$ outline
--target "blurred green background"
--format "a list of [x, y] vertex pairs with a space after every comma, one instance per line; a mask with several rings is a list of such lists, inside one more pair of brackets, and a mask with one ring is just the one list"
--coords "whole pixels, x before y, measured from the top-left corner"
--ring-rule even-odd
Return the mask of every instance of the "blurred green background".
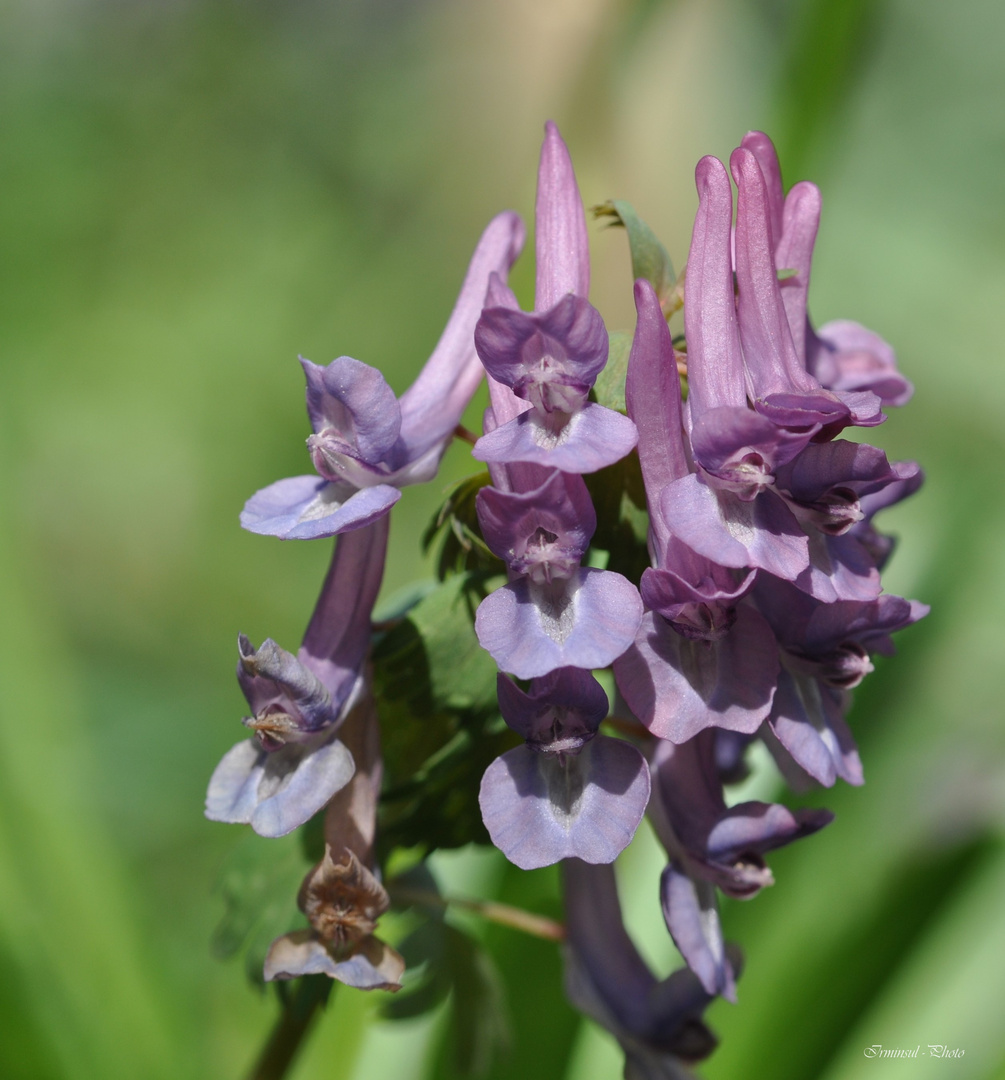
[[[990, 0], [385, 0], [147, 0], [26, 0], [0, 9], [0, 340], [2, 344], [0, 558], [0, 1076], [7, 1078], [237, 1078], [247, 1073], [277, 1009], [208, 945], [223, 904], [212, 888], [239, 831], [201, 818], [205, 782], [219, 757], [239, 737], [244, 704], [233, 677], [237, 631], [297, 645], [328, 558], [328, 542], [285, 545], [240, 531], [236, 515], [248, 494], [277, 478], [309, 470], [299, 353], [323, 364], [344, 352], [381, 367], [400, 392], [436, 342], [481, 227], [504, 206], [530, 217], [543, 120], [555, 118], [570, 145], [586, 203], [629, 198], [683, 264], [694, 207], [693, 166], [705, 152], [725, 156], [750, 127], [775, 133], [788, 182], [808, 176], [822, 185], [825, 206], [811, 297], [815, 321], [855, 317], [893, 341], [918, 394], [876, 434], [891, 456], [921, 459], [929, 475], [924, 492], [884, 519], [902, 538], [886, 586], [935, 608], [860, 691], [852, 716], [869, 783], [812, 797], [838, 813], [832, 828], [773, 857], [777, 887], [726, 912], [727, 930], [748, 955], [737, 1007], [718, 1002], [710, 1014], [723, 1046], [700, 1071], [710, 1080], [952, 1076], [956, 1080], [1005, 1078], [1005, 738], [1001, 692], [1005, 563], [1002, 558], [1005, 379], [1000, 347], [1005, 245], [1005, 8]], [[565, 1007], [554, 947], [492, 928], [482, 930], [506, 978], [512, 1047], [490, 1076], [614, 1080], [621, 1066], [612, 1042]], [[293, 1073], [297, 1080], [448, 1077], [443, 1014], [394, 1026], [375, 1017], [376, 995], [338, 993]], [[556, 911], [555, 874], [521, 874], [496, 857], [463, 853], [441, 860], [445, 887]], [[455, 446], [437, 483], [406, 491], [394, 518], [385, 596], [429, 572], [414, 542], [448, 481], [472, 469]], [[666, 969], [672, 956], [655, 899], [660, 856], [645, 834], [619, 867], [625, 905], [643, 953]], [[594, 299], [614, 329], [634, 324], [625, 236], [593, 229]], [[960, 1047], [958, 1059], [866, 1060], [864, 1047]], [[517, 293], [530, 300], [532, 266], [516, 271]]]

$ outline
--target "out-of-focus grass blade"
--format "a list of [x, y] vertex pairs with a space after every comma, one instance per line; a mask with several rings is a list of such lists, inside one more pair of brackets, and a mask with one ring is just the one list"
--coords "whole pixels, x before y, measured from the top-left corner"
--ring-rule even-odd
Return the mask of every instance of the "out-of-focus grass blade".
[[[59, 1074], [69, 1080], [105, 1080], [186, 1076], [181, 1057], [176, 1057], [153, 975], [143, 967], [144, 950], [122, 870], [91, 807], [88, 748], [79, 726], [70, 668], [56, 635], [49, 632], [24, 590], [13, 555], [0, 539], [0, 608], [5, 613], [0, 625], [0, 739], [4, 748], [0, 760], [0, 955], [13, 968], [5, 973], [6, 995], [17, 994], [19, 1010], [0, 1018], [0, 1043], [8, 1044], [7, 1024], [18, 1023], [19, 1011], [29, 1014]], [[0, 1049], [0, 1066], [7, 1051]]]
[[[872, 1075], [878, 1064], [887, 1078], [945, 1076], [950, 1069], [955, 1080], [986, 1080], [1005, 1051], [1005, 1027], [1001, 1022], [1005, 990], [1005, 910], [1005, 848], [999, 846], [996, 856], [916, 946], [916, 951], [902, 964], [885, 993], [852, 1030], [836, 1063], [821, 1080], [855, 1080]], [[865, 1048], [877, 1045], [889, 1049], [918, 1050], [918, 1058], [873, 1060], [865, 1057]], [[964, 1056], [943, 1057], [941, 1053], [961, 1050]]]
[[802, 178], [806, 162], [824, 131], [832, 128], [843, 103], [854, 89], [857, 76], [871, 44], [871, 25], [884, 6], [877, 0], [805, 0], [794, 7], [777, 93], [774, 135], [789, 182]]

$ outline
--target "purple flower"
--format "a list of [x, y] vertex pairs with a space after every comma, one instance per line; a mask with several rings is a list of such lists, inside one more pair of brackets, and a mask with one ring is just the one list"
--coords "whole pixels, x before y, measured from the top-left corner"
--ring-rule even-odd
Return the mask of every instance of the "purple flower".
[[622, 575], [579, 566], [597, 524], [593, 506], [581, 477], [553, 471], [540, 486], [528, 491], [502, 491], [486, 487], [478, 496], [479, 518], [487, 545], [506, 561], [513, 581], [486, 598], [478, 608], [475, 625], [479, 641], [502, 669], [522, 678], [541, 676], [560, 667], [601, 668], [607, 666], [632, 643], [643, 611], [637, 590]]
[[715, 886], [734, 897], [747, 898], [774, 881], [762, 857], [768, 851], [815, 832], [834, 818], [827, 810], [804, 809], [793, 812], [781, 805], [749, 802], [727, 808], [716, 761], [716, 732], [706, 730], [681, 746], [660, 740], [652, 755], [653, 795], [649, 810], [654, 827], [671, 860], [661, 879], [661, 896], [665, 920], [678, 949], [707, 991], [735, 999], [734, 976], [722, 937]]
[[[567, 997], [579, 1009], [612, 1033], [626, 1054], [625, 1075], [628, 1080], [687, 1080], [691, 1075], [683, 1065], [707, 1057], [716, 1046], [716, 1038], [702, 1021], [702, 1013], [713, 998], [691, 971], [682, 968], [660, 982], [652, 975], [624, 928], [612, 866], [591, 866], [572, 858], [563, 864], [566, 916], [565, 985]], [[733, 950], [732, 965], [740, 967], [739, 954]]]
[[475, 330], [475, 346], [490, 378], [506, 386], [531, 406], [516, 415], [496, 418], [498, 425], [475, 444], [474, 457], [488, 463], [529, 462], [570, 473], [590, 473], [617, 461], [635, 447], [635, 426], [620, 414], [587, 401], [587, 395], [608, 357], [608, 336], [601, 316], [587, 301], [589, 286], [589, 255], [584, 212], [568, 151], [554, 123], [547, 123], [538, 176], [535, 235], [537, 278], [534, 314], [524, 314], [508, 296], [484, 310]]
[[[738, 319], [748, 382], [755, 409], [782, 428], [830, 437], [849, 424], [872, 426], [883, 421], [880, 398], [868, 391], [849, 393], [824, 389], [806, 369], [805, 359], [798, 354], [789, 325], [789, 315], [782, 298], [776, 265], [771, 225], [771, 200], [760, 164], [752, 151], [741, 145], [731, 154], [730, 165], [738, 190], [735, 244]], [[791, 196], [791, 205], [799, 210], [819, 213], [819, 193], [810, 185], [804, 185]]]
[[462, 413], [482, 378], [482, 369], [474, 350], [473, 331], [485, 298], [490, 274], [505, 275], [523, 246], [523, 224], [516, 215], [508, 212], [498, 215], [487, 227], [476, 249], [452, 315], [434, 351], [413, 385], [398, 400], [378, 370], [344, 355], [325, 367], [301, 360], [307, 379], [307, 407], [314, 433], [308, 439], [309, 452], [320, 476], [300, 476], [279, 481], [253, 495], [241, 514], [241, 524], [250, 531], [285, 538], [312, 539], [358, 529], [382, 517], [400, 497], [399, 487], [432, 479]]
[[778, 669], [777, 652], [769, 626], [750, 606], [737, 606], [752, 585], [756, 572], [738, 573], [692, 550], [677, 536], [678, 521], [664, 511], [663, 491], [690, 474], [683, 424], [680, 387], [669, 330], [652, 287], [640, 279], [635, 289], [638, 320], [626, 382], [626, 403], [639, 431], [639, 454], [650, 512], [650, 547], [656, 564], [642, 575], [641, 592], [647, 609], [632, 647], [613, 664], [621, 694], [634, 714], [657, 736], [682, 743], [706, 727], [714, 726], [752, 734], [769, 713]]
[[685, 303], [691, 443], [696, 472], [681, 476], [663, 488], [659, 508], [681, 542], [714, 564], [735, 569], [761, 568], [793, 580], [809, 567], [808, 539], [789, 509], [773, 491], [775, 467], [793, 457], [808, 441], [810, 434], [788, 432], [748, 408], [743, 361], [735, 305], [730, 253], [732, 198], [728, 175], [718, 159], [705, 157], [695, 170], [699, 201], [690, 250]]
[[863, 783], [861, 761], [844, 717], [849, 704], [849, 693], [873, 668], [869, 656], [872, 651], [887, 655], [895, 651], [890, 634], [927, 615], [928, 606], [887, 594], [868, 602], [845, 601], [823, 604], [785, 582], [764, 576], [755, 587], [755, 601], [772, 627], [782, 650], [782, 670], [769, 722], [772, 733], [799, 767], [820, 783], [830, 787], [838, 776], [852, 784]]
[[378, 919], [390, 906], [389, 896], [374, 871], [373, 848], [382, 771], [378, 720], [370, 686], [366, 684], [358, 704], [344, 721], [343, 736], [357, 768], [350, 782], [337, 793], [327, 808], [324, 824], [325, 852], [321, 862], [307, 874], [297, 901], [311, 928], [289, 933], [273, 941], [264, 963], [264, 980], [283, 980], [310, 974], [322, 974], [359, 989], [398, 990], [405, 965], [402, 956], [374, 935]]
[[206, 802], [206, 816], [212, 820], [249, 824], [262, 836], [275, 837], [288, 833], [314, 815], [354, 776], [352, 755], [337, 737], [341, 723], [363, 693], [365, 659], [369, 649], [371, 613], [382, 578], [388, 531], [388, 518], [338, 538], [328, 575], [296, 658], [269, 639], [256, 650], [243, 634], [239, 640], [238, 680], [254, 714], [243, 721], [256, 736], [238, 744], [225, 755], [211, 777]]
[[553, 864], [564, 858], [579, 858], [590, 863], [611, 863], [630, 842], [646, 809], [650, 787], [648, 767], [640, 751], [623, 740], [595, 735], [608, 710], [607, 694], [589, 672], [567, 667], [533, 681], [528, 693], [501, 674], [498, 679], [499, 707], [507, 724], [525, 738], [527, 745], [507, 752], [490, 765], [483, 777], [479, 799], [484, 822], [494, 844], [515, 864], [526, 870]]
[[877, 395], [886, 407], [904, 405], [910, 398], [914, 388], [897, 370], [894, 351], [879, 335], [850, 320], [831, 321], [815, 332], [808, 317], [807, 302], [812, 256], [819, 223], [821, 202], [819, 190], [809, 182], [796, 183], [786, 197], [783, 191], [780, 168], [775, 148], [766, 134], [755, 131], [744, 136], [740, 146], [754, 155], [764, 178], [775, 264], [778, 274], [786, 274], [780, 282], [780, 292], [797, 358], [822, 387], [847, 394], [867, 391]]

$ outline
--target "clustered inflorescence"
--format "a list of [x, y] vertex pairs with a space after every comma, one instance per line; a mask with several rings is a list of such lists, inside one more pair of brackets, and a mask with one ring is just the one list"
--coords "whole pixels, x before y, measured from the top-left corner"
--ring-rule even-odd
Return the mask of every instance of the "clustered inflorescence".
[[[382, 579], [391, 510], [404, 485], [431, 480], [484, 373], [490, 400], [472, 455], [489, 470], [467, 483], [472, 505], [458, 565], [485, 585], [472, 623], [479, 643], [497, 665], [498, 755], [481, 775], [478, 803], [490, 839], [511, 861], [525, 870], [563, 863], [566, 985], [571, 1002], [612, 1032], [625, 1049], [627, 1077], [671, 1077], [715, 1046], [701, 1013], [717, 994], [734, 1001], [740, 954], [722, 941], [716, 892], [745, 899], [773, 881], [764, 854], [829, 824], [830, 812], [755, 802], [728, 805], [723, 787], [741, 777], [750, 743], [761, 740], [794, 784], [863, 783], [862, 766], [846, 720], [851, 691], [872, 668], [869, 654], [894, 651], [890, 635], [926, 614], [924, 605], [882, 593], [880, 574], [893, 542], [874, 528], [873, 515], [917, 490], [922, 478], [917, 464], [891, 463], [879, 448], [840, 437], [846, 428], [875, 426], [912, 395], [887, 343], [858, 324], [840, 320], [815, 329], [806, 310], [811, 261], [820, 215], [820, 191], [804, 181], [784, 193], [776, 151], [765, 134], [749, 133], [725, 165], [707, 156], [695, 170], [699, 202], [685, 273], [675, 280], [659, 243], [624, 203], [598, 208], [628, 227], [635, 269], [635, 336], [616, 352], [599, 312], [588, 302], [590, 274], [586, 219], [566, 145], [549, 123], [537, 178], [535, 310], [522, 312], [506, 278], [523, 242], [523, 224], [512, 212], [498, 215], [483, 233], [441, 341], [414, 383], [398, 400], [377, 369], [345, 356], [322, 368], [304, 359], [314, 475], [281, 480], [251, 497], [241, 517], [245, 529], [282, 538], [338, 537], [330, 569], [298, 654], [239, 637], [238, 679], [250, 706], [253, 737], [228, 751], [210, 780], [206, 813], [213, 820], [248, 823], [263, 837], [280, 837], [313, 819], [323, 821], [323, 856], [305, 878], [297, 901], [309, 924], [275, 940], [264, 963], [266, 980], [322, 973], [361, 989], [398, 989], [406, 961], [373, 933], [390, 900], [378, 832], [382, 787], [381, 725], [389, 722], [374, 688], [372, 613]], [[685, 966], [661, 982], [648, 970], [623, 927], [612, 865], [647, 813], [667, 856], [658, 899]], [[667, 321], [683, 304], [684, 334], [673, 340]], [[614, 702], [593, 673], [613, 670]]]

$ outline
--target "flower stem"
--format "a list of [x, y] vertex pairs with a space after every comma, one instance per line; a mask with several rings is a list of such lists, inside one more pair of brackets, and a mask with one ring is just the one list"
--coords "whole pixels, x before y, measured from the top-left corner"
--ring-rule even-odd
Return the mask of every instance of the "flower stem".
[[298, 1052], [318, 1010], [324, 1007], [335, 984], [328, 977], [318, 975], [298, 979], [292, 988], [281, 987], [280, 992], [283, 1009], [253, 1070], [249, 1075], [249, 1080], [281, 1080], [286, 1074]]
[[565, 937], [565, 926], [552, 919], [505, 904], [492, 901], [478, 901], [455, 898], [445, 898], [434, 892], [404, 887], [391, 887], [389, 890], [395, 902], [406, 905], [410, 904], [443, 909], [452, 906], [473, 912], [488, 920], [550, 941], [561, 942]]

